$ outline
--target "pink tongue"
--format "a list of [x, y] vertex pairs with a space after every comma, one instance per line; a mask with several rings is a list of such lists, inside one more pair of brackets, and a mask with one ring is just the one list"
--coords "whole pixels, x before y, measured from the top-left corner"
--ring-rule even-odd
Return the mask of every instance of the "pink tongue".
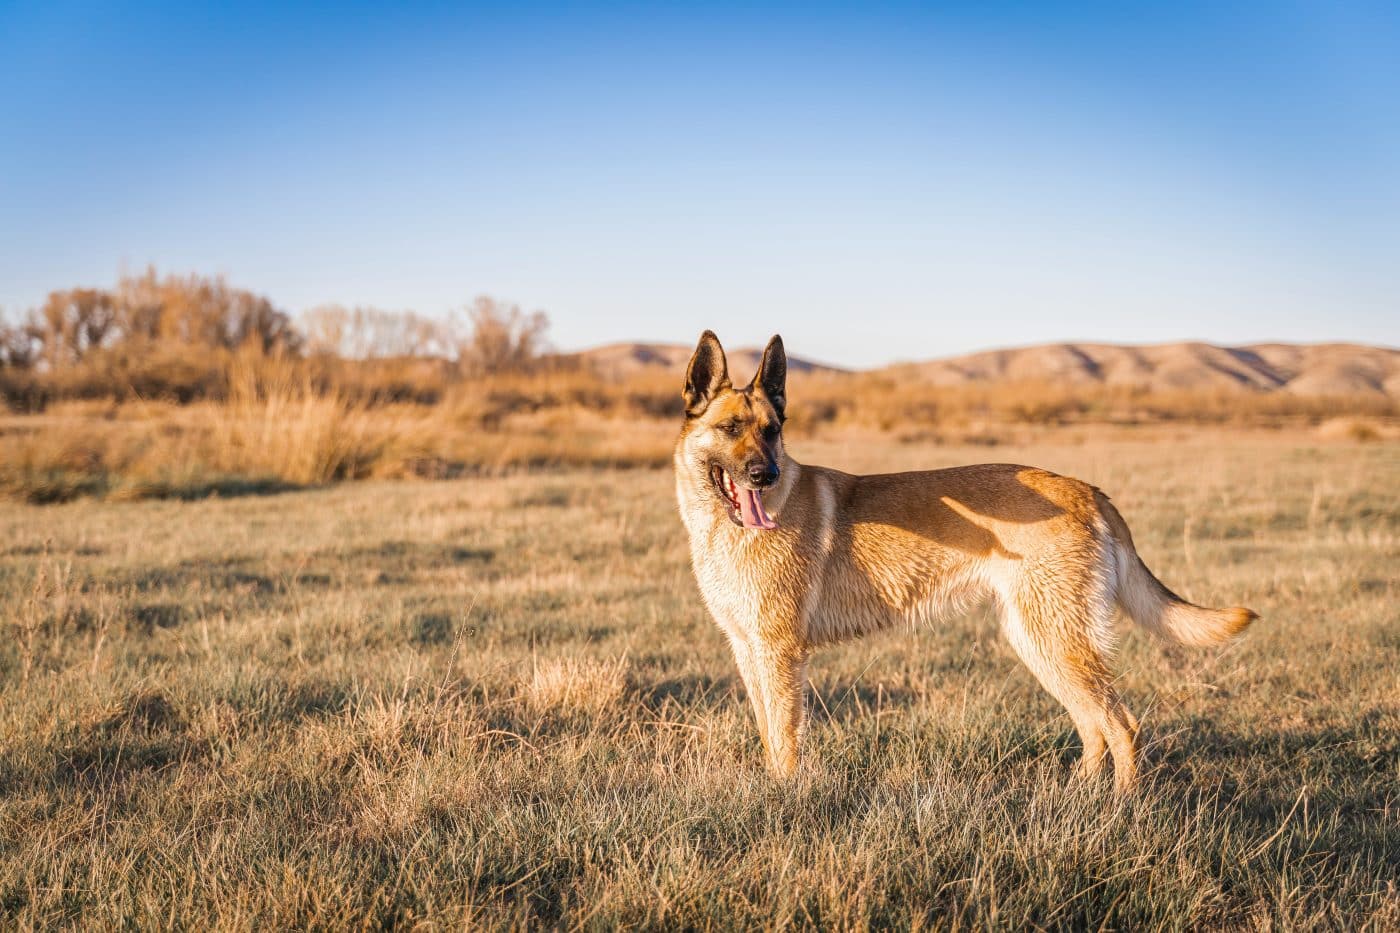
[[763, 506], [760, 496], [757, 491], [739, 488], [738, 494], [741, 516], [745, 528], [772, 529], [777, 528], [777, 523], [768, 515]]

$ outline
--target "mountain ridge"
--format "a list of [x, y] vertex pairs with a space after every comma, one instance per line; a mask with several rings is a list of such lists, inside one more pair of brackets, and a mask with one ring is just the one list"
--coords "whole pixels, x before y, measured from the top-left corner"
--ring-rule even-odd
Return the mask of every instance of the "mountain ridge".
[[[1115, 344], [1086, 341], [1070, 341], [982, 351], [942, 358], [897, 363], [867, 370], [842, 369], [790, 354], [789, 367], [792, 372], [833, 373], [876, 372], [938, 385], [954, 386], [1006, 382], [1035, 382], [1090, 386], [1122, 386], [1161, 391], [1198, 390], [1280, 391], [1309, 396], [1354, 395], [1400, 398], [1400, 349], [1344, 342], [1314, 343], [1263, 342], [1231, 346], [1195, 340], [1153, 344]], [[689, 344], [615, 343], [560, 356], [577, 360], [604, 374], [622, 377], [649, 370], [683, 368], [693, 349]], [[761, 350], [743, 347], [728, 353], [732, 366], [741, 374], [755, 370]]]

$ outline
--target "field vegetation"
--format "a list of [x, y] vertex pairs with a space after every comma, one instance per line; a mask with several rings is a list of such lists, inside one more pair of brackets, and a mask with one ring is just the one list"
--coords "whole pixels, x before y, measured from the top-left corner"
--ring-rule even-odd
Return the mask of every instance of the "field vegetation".
[[1145, 789], [1126, 801], [1066, 779], [1077, 749], [1069, 719], [1020, 666], [985, 612], [827, 652], [816, 662], [809, 761], [791, 784], [768, 778], [732, 664], [693, 587], [667, 465], [680, 411], [676, 372], [616, 372], [548, 352], [545, 317], [484, 298], [445, 322], [366, 309], [321, 308], [295, 321], [262, 298], [211, 279], [146, 273], [104, 290], [67, 290], [0, 333], [0, 685], [0, 921], [7, 927], [606, 927], [1255, 928], [1395, 929], [1400, 923], [1400, 629], [1394, 568], [1400, 557], [1400, 456], [1394, 407], [1387, 400], [1000, 384], [938, 388], [889, 373], [794, 373], [787, 441], [797, 457], [860, 472], [924, 468], [987, 460], [1027, 462], [1086, 478], [1114, 495], [1151, 566], [1192, 600], [1255, 607], [1264, 617], [1240, 644], [1194, 654], [1130, 636], [1119, 658], [1122, 690], [1145, 724]]
[[[444, 320], [368, 308], [316, 307], [296, 320], [264, 298], [214, 278], [147, 273], [122, 278], [115, 288], [55, 291], [40, 309], [0, 324], [0, 394], [9, 412], [0, 416], [0, 496], [41, 504], [94, 496], [114, 499], [187, 498], [318, 486], [346, 479], [496, 475], [519, 469], [666, 465], [680, 412], [679, 374], [666, 367], [622, 372], [548, 350], [546, 316], [483, 297]], [[1400, 437], [1400, 408], [1387, 396], [1308, 397], [1283, 393], [1207, 390], [1150, 391], [1133, 387], [1001, 382], [948, 387], [924, 383], [893, 370], [857, 374], [819, 370], [791, 375], [790, 436], [808, 439], [872, 436], [914, 446], [1023, 444], [1047, 436], [1084, 441], [1192, 426], [1295, 433], [1316, 431], [1334, 443]]]
[[[792, 784], [769, 779], [730, 658], [696, 595], [667, 468], [530, 471], [422, 481], [379, 479], [256, 496], [127, 502], [83, 496], [63, 504], [0, 503], [0, 924], [9, 927], [607, 927], [931, 926], [941, 928], [1395, 929], [1400, 923], [1400, 636], [1394, 568], [1400, 556], [1400, 452], [1395, 445], [1183, 426], [1151, 443], [1126, 436], [1008, 442], [994, 456], [1076, 474], [1112, 492], [1150, 565], [1189, 598], [1253, 606], [1264, 616], [1242, 641], [1219, 652], [1187, 652], [1130, 635], [1118, 660], [1122, 690], [1145, 724], [1145, 788], [1131, 800], [1067, 780], [1077, 749], [1071, 722], [1021, 666], [985, 612], [824, 652], [816, 661], [810, 758]], [[987, 459], [986, 447], [846, 437], [793, 439], [796, 457], [855, 470], [922, 468]]]

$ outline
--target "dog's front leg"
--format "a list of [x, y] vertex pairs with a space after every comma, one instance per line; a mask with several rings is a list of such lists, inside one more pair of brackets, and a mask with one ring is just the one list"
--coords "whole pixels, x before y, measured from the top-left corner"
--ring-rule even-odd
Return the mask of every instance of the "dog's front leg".
[[751, 699], [771, 770], [781, 777], [789, 777], [797, 770], [807, 720], [806, 683], [807, 650], [787, 647], [777, 648], [762, 644], [741, 644], [735, 641], [735, 655]]
[[759, 671], [753, 650], [746, 639], [737, 635], [730, 635], [731, 648], [753, 712], [760, 739], [767, 758], [771, 763], [773, 753], [769, 735], [769, 716], [766, 704], [767, 698], [764, 688], [764, 682]]
[[787, 650], [766, 655], [761, 662], [764, 678], [768, 684], [766, 706], [768, 711], [771, 752], [770, 761], [775, 773], [788, 778], [797, 770], [801, 746], [807, 727], [807, 651]]

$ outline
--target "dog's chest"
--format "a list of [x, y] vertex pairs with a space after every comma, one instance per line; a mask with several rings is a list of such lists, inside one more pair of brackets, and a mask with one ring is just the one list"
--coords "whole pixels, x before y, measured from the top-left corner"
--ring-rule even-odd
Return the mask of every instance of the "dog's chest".
[[698, 586], [705, 604], [721, 628], [733, 633], [752, 633], [771, 625], [794, 621], [799, 608], [792, 583], [800, 574], [794, 573], [797, 556], [784, 536], [768, 532], [744, 531], [737, 534], [726, 534], [726, 528], [712, 535], [692, 535], [692, 562]]

